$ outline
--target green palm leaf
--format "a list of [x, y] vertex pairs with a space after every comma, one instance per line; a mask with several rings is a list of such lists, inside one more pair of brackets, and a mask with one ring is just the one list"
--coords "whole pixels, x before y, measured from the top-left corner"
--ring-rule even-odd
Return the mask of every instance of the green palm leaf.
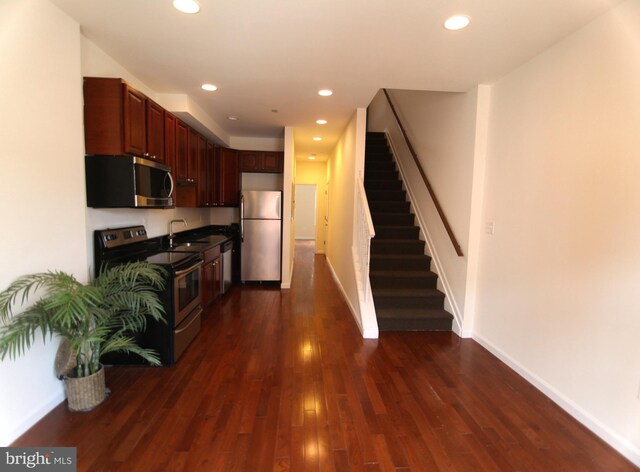
[[[101, 270], [93, 284], [83, 285], [71, 275], [56, 271], [27, 275], [19, 278], [0, 294], [0, 361], [7, 356], [14, 358], [25, 353], [31, 347], [38, 332], [42, 333], [43, 341], [55, 335], [63, 336], [69, 341], [70, 349], [79, 362], [78, 375], [87, 375], [97, 370], [100, 355], [112, 352], [135, 353], [156, 366], [160, 362], [156, 352], [136, 346], [133, 336], [146, 328], [148, 318], [164, 322], [164, 308], [156, 293], [164, 287], [166, 272], [161, 268], [142, 261]], [[37, 302], [19, 314], [13, 315], [14, 305], [27, 303], [31, 295], [37, 293], [45, 293]]]

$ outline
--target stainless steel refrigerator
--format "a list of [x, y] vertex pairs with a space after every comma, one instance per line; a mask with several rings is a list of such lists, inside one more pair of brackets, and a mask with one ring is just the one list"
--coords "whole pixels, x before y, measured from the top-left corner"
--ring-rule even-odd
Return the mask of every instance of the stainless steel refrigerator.
[[276, 191], [243, 191], [241, 195], [240, 217], [241, 227], [241, 281], [281, 281], [281, 248], [282, 226], [282, 192]]

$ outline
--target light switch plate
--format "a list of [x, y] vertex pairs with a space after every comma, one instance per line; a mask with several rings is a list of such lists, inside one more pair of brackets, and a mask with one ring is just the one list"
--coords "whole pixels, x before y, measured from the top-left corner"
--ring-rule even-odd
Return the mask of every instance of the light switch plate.
[[494, 234], [495, 224], [494, 222], [486, 222], [485, 225], [485, 233], [492, 235]]

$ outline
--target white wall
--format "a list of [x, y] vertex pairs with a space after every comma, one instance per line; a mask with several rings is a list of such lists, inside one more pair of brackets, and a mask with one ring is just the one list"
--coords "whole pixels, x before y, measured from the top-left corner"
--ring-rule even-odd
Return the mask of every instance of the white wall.
[[314, 240], [316, 232], [316, 192], [317, 188], [315, 184], [303, 184], [297, 183], [295, 186], [295, 238], [303, 240]]
[[294, 131], [292, 127], [285, 127], [284, 150], [283, 191], [283, 225], [282, 248], [282, 277], [281, 288], [287, 289], [290, 288], [293, 274], [295, 251], [295, 224], [293, 212], [293, 202], [295, 191], [295, 158]]
[[465, 93], [395, 90], [389, 92], [407, 133], [464, 255], [458, 256], [426, 187], [410, 154], [383, 92], [377, 94], [369, 107], [368, 130], [373, 131], [387, 131], [406, 175], [405, 184], [411, 190], [413, 209], [428, 233], [432, 250], [428, 250], [434, 258], [433, 270], [439, 273], [439, 287], [447, 293], [448, 309], [453, 312], [460, 326], [464, 318], [467, 283], [467, 269], [469, 257], [469, 225], [471, 217], [471, 200], [474, 172], [474, 161], [477, 153], [476, 144], [478, 104], [478, 87]]
[[232, 136], [230, 139], [230, 145], [233, 149], [244, 150], [267, 151], [284, 151], [284, 139], [282, 138], [247, 137]]
[[364, 148], [366, 132], [366, 109], [357, 109], [331, 154], [328, 164], [329, 185], [328, 194], [328, 210], [329, 220], [326, 249], [327, 260], [335, 278], [364, 337], [377, 337], [378, 333], [377, 322], [371, 313], [361, 311], [358, 294], [353, 252], [355, 196], [356, 183], [364, 168]]
[[495, 235], [483, 234], [480, 249], [479, 283], [474, 336], [494, 351], [590, 427], [640, 465], [640, 313], [637, 293], [640, 286], [640, 36], [640, 1], [627, 1], [498, 81], [491, 90], [490, 127], [485, 188], [484, 221], [495, 221]]
[[[1, 140], [0, 153], [0, 213], [4, 222], [0, 247], [0, 290], [23, 274], [51, 270], [60, 270], [74, 274], [80, 281], [87, 281], [85, 225], [85, 205], [82, 118], [82, 90], [80, 56], [80, 32], [78, 24], [48, 2], [36, 0], [3, 0], [0, 5], [0, 100], [3, 112], [0, 117]], [[16, 362], [6, 359], [0, 363], [0, 446], [6, 446], [64, 398], [62, 383], [54, 377], [53, 362], [57, 347], [57, 339], [43, 346], [39, 337], [34, 346]]]

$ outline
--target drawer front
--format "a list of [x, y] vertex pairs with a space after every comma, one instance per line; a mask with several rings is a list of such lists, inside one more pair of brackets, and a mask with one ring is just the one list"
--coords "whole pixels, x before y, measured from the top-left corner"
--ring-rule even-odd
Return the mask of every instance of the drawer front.
[[201, 326], [201, 319], [202, 309], [199, 307], [186, 318], [183, 321], [174, 331], [174, 363], [179, 358], [188, 346], [199, 333]]
[[205, 264], [206, 263], [210, 262], [220, 256], [220, 247], [219, 245], [205, 251], [203, 256]]

